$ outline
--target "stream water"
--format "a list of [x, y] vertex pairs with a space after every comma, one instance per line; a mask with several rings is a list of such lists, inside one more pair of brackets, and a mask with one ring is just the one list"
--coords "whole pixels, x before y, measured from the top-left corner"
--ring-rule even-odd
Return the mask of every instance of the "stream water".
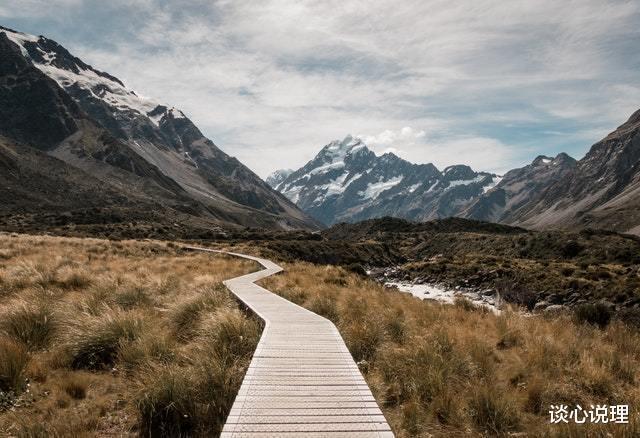
[[486, 295], [478, 291], [445, 288], [438, 285], [430, 284], [416, 284], [400, 282], [384, 282], [385, 286], [390, 287], [394, 287], [403, 292], [410, 293], [418, 298], [432, 300], [452, 305], [457, 297], [463, 297], [469, 300], [475, 305], [484, 307], [497, 314], [500, 313], [500, 300], [494, 295]]

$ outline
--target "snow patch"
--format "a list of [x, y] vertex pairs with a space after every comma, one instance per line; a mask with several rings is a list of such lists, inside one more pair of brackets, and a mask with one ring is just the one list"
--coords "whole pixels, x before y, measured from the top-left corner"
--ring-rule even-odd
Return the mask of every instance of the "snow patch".
[[376, 183], [369, 183], [366, 189], [357, 193], [365, 199], [376, 199], [380, 194], [389, 189], [397, 185], [403, 180], [404, 176], [399, 176], [386, 181], [380, 180]]
[[281, 192], [295, 204], [299, 201], [299, 199], [301, 192], [304, 188], [304, 186], [296, 186], [288, 188], [286, 191]]
[[487, 193], [488, 191], [492, 189], [502, 181], [503, 177], [501, 176], [495, 176], [492, 178], [492, 182], [487, 185], [483, 187], [483, 193]]
[[[81, 71], [77, 73], [51, 65], [58, 55], [54, 52], [46, 52], [38, 47], [37, 49], [42, 55], [45, 62], [37, 62], [32, 59], [33, 65], [56, 82], [65, 89], [71, 86], [76, 85], [85, 90], [89, 91], [94, 98], [99, 99], [119, 110], [131, 110], [149, 118], [157, 127], [161, 119], [166, 114], [162, 113], [152, 116], [148, 116], [159, 104], [138, 95], [133, 91], [106, 77], [98, 75], [95, 71], [77, 66]], [[19, 45], [23, 56], [30, 58], [24, 46], [26, 42], [38, 42], [40, 37], [2, 29], [0, 32], [4, 32], [10, 40]], [[181, 111], [172, 107], [169, 111], [176, 119], [187, 118]]]
[[435, 180], [437, 181], [431, 185], [427, 191], [428, 192], [434, 191], [432, 190], [438, 185], [440, 181], [439, 180]]
[[458, 180], [450, 181], [448, 187], [451, 188], [462, 185], [469, 185], [475, 183], [477, 183], [485, 179], [487, 177], [484, 175], [478, 175], [478, 176], [472, 179], [468, 180]]
[[44, 64], [34, 63], [34, 66], [53, 79], [64, 89], [76, 83], [79, 87], [91, 92], [95, 97], [104, 101], [110, 105], [119, 109], [124, 110], [130, 109], [148, 117], [148, 113], [154, 110], [158, 105], [157, 103], [141, 98], [132, 91], [112, 81], [97, 74], [91, 70], [84, 70], [79, 74], [59, 68], [49, 64]]
[[344, 168], [345, 164], [344, 161], [339, 161], [335, 162], [332, 162], [322, 166], [317, 167], [311, 170], [307, 175], [313, 175], [322, 173], [326, 173], [329, 171], [336, 169]]
[[29, 42], [37, 42], [39, 38], [35, 36], [17, 32], [12, 32], [8, 30], [4, 29], [0, 29], [0, 33], [3, 32], [7, 35], [8, 39], [18, 45], [24, 57], [28, 57], [28, 52], [24, 47], [24, 43]]

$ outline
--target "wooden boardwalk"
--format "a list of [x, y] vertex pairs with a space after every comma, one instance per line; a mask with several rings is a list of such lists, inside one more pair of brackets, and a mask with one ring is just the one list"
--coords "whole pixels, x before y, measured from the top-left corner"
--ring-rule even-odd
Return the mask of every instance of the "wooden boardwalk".
[[266, 269], [225, 281], [225, 285], [243, 302], [264, 320], [265, 326], [261, 338], [222, 432], [222, 437], [386, 437], [394, 436], [365, 381], [334, 324], [328, 320], [289, 301], [255, 284], [256, 281], [282, 271], [281, 267], [268, 260], [241, 254], [228, 254], [254, 260]]

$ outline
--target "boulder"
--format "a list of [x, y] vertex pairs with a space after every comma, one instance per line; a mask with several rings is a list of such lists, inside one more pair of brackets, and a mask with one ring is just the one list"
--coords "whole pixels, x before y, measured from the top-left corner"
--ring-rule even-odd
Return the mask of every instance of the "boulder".
[[552, 314], [564, 312], [566, 310], [566, 306], [558, 304], [554, 304], [546, 307], [543, 312], [546, 314]]

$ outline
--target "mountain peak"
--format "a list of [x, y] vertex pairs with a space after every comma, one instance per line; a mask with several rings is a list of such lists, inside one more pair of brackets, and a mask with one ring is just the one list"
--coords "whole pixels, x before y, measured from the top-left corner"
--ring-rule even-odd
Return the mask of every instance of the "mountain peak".
[[342, 140], [335, 140], [331, 142], [322, 149], [334, 155], [338, 155], [343, 156], [352, 151], [356, 148], [366, 147], [360, 138], [354, 137], [349, 134]]
[[[390, 152], [378, 156], [369, 149], [360, 138], [349, 135], [342, 140], [335, 140], [323, 147], [316, 157], [301, 168], [292, 173], [275, 187], [306, 212], [327, 224], [364, 219], [381, 215], [401, 216], [419, 219], [452, 215], [495, 183], [492, 174], [475, 172], [468, 166], [461, 165], [451, 166], [445, 176], [432, 164], [415, 164], [405, 160]], [[272, 181], [276, 179], [275, 175], [270, 177]]]
[[553, 158], [545, 155], [539, 155], [531, 162], [532, 166], [536, 166], [547, 165], [553, 162]]
[[576, 160], [567, 154], [561, 151], [555, 158], [543, 155], [539, 155], [532, 161], [531, 166], [535, 167], [546, 166], [564, 165], [566, 164], [570, 165], [576, 163]]

